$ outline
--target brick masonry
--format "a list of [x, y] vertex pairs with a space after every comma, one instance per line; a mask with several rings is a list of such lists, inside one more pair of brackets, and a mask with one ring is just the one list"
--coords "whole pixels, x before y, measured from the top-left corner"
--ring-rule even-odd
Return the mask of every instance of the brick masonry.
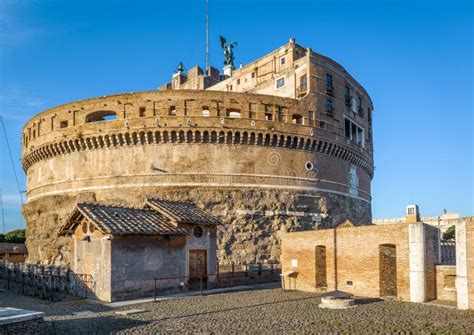
[[[340, 227], [334, 229], [303, 232], [296, 232], [285, 234], [282, 238], [282, 253], [281, 257], [283, 272], [296, 271], [296, 288], [300, 290], [309, 291], [319, 290], [316, 283], [318, 268], [314, 265], [322, 263], [314, 258], [317, 248], [325, 247], [326, 253], [326, 261], [327, 291], [339, 290], [363, 296], [376, 297], [390, 295], [394, 295], [403, 300], [410, 301], [410, 263], [409, 232], [407, 224], [394, 224], [383, 226]], [[434, 285], [435, 264], [439, 258], [438, 253], [437, 242], [434, 238], [438, 231], [420, 223], [415, 224], [422, 225], [426, 240], [424, 256], [426, 260], [425, 264], [424, 283], [420, 284], [426, 288], [426, 295], [425, 300], [431, 300], [435, 298], [436, 291]]]
[[456, 278], [456, 265], [436, 265], [436, 287], [437, 299], [440, 300], [451, 301], [456, 302], [456, 284], [455, 286]]

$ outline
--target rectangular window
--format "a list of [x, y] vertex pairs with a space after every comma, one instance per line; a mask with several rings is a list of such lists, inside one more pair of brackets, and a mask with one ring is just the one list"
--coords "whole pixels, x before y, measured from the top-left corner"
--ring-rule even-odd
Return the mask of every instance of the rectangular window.
[[145, 117], [145, 111], [146, 111], [145, 107], [140, 107], [139, 110], [139, 117]]
[[176, 110], [176, 106], [170, 106], [168, 111], [168, 115], [171, 116], [176, 116], [177, 111]]
[[237, 85], [240, 85], [240, 79], [237, 79]]
[[251, 74], [251, 78], [255, 78], [255, 72], [252, 72]]
[[307, 75], [305, 74], [300, 77], [300, 85], [301, 89], [302, 89], [306, 90], [307, 86]]
[[285, 57], [282, 57], [280, 60], [280, 61], [282, 65], [285, 64], [286, 60], [285, 61]]
[[326, 74], [326, 86], [328, 89], [332, 89], [333, 87], [333, 79], [332, 75], [328, 74]]
[[349, 100], [350, 100], [350, 88], [347, 86], [345, 86], [345, 92], [344, 94], [346, 101]]
[[345, 118], [344, 129], [345, 137], [362, 147], [364, 147], [364, 129], [359, 126], [358, 125], [347, 118]]
[[345, 137], [349, 139], [351, 139], [351, 123], [349, 119], [345, 119]]
[[277, 89], [281, 88], [285, 86], [285, 77], [280, 77], [282, 78], [278, 78], [276, 81], [276, 87]]
[[328, 112], [332, 112], [333, 110], [333, 100], [331, 98], [327, 98], [329, 99], [326, 99], [326, 109]]
[[66, 128], [68, 125], [68, 121], [61, 121], [60, 124], [60, 128]]
[[363, 134], [363, 130], [359, 127], [357, 127], [357, 137], [356, 141], [357, 145], [362, 146], [363, 146], [363, 140], [364, 142]]

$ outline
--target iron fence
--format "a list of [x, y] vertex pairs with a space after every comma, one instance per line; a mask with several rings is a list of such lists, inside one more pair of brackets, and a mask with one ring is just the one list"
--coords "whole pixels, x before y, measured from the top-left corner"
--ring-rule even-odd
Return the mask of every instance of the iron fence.
[[0, 287], [21, 294], [35, 297], [46, 300], [53, 301], [63, 300], [68, 297], [74, 297], [87, 298], [95, 289], [95, 283], [91, 275], [85, 274], [78, 274], [73, 272], [67, 268], [20, 263], [11, 263], [7, 261], [0, 261]]
[[262, 283], [280, 281], [281, 268], [280, 264], [264, 264], [258, 263], [256, 264], [236, 264], [221, 266], [217, 266], [217, 273], [205, 274], [196, 276], [162, 277], [154, 278], [154, 300], [161, 295], [174, 294], [189, 291], [199, 291], [202, 295], [204, 290], [217, 288], [221, 288]]
[[440, 246], [441, 250], [441, 264], [446, 265], [455, 265], [456, 263], [456, 243], [454, 242], [441, 242]]

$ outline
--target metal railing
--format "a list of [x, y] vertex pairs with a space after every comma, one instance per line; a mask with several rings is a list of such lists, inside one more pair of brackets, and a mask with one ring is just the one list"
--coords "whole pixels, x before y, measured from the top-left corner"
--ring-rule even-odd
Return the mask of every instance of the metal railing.
[[225, 266], [218, 266], [216, 273], [206, 274], [194, 276], [160, 277], [154, 278], [154, 302], [159, 295], [173, 294], [190, 291], [200, 291], [201, 296], [204, 290], [255, 284], [260, 283], [280, 281], [281, 268], [280, 264], [272, 264], [242, 264], [238, 265], [234, 264]]
[[20, 263], [11, 263], [7, 261], [0, 261], [0, 287], [23, 295], [31, 296], [50, 301], [56, 301], [65, 299], [67, 297], [74, 297], [87, 298], [95, 289], [95, 283], [92, 276], [87, 274], [78, 274], [73, 272], [67, 268]]
[[441, 259], [441, 264], [444, 265], [455, 265], [456, 263], [456, 243], [454, 242], [442, 242], [440, 243]]

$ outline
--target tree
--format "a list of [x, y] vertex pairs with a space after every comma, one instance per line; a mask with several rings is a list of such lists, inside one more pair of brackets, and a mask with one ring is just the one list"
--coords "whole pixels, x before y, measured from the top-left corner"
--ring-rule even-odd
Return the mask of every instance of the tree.
[[4, 235], [4, 241], [8, 243], [24, 243], [26, 240], [26, 233], [24, 229], [19, 229], [17, 230], [11, 231]]
[[454, 241], [455, 239], [455, 226], [451, 226], [443, 233], [442, 240], [444, 242], [452, 240]]
[[4, 234], [0, 234], [0, 243], [5, 242], [5, 235]]

